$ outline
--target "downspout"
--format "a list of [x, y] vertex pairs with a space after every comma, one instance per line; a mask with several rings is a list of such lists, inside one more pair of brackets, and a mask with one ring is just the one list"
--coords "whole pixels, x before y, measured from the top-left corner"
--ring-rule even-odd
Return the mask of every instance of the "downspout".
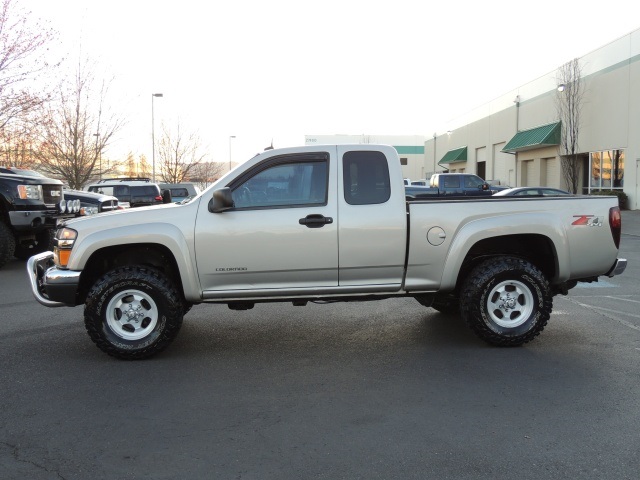
[[435, 174], [436, 172], [436, 140], [437, 136], [435, 131], [433, 134], [433, 170], [432, 174]]
[[[519, 115], [520, 101], [520, 97], [521, 96], [517, 95], [514, 101], [515, 102], [516, 110], [516, 134], [519, 133]], [[515, 157], [515, 183], [516, 183], [515, 187], [519, 186], [518, 185], [518, 178], [517, 174], [518, 168], [518, 151], [514, 152]]]

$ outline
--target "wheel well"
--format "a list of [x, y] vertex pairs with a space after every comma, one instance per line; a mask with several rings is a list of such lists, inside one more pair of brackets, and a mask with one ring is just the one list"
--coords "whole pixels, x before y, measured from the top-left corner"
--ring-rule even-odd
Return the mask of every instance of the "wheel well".
[[465, 279], [471, 269], [481, 261], [490, 257], [510, 255], [525, 259], [540, 269], [546, 278], [550, 280], [554, 278], [558, 270], [557, 255], [553, 242], [547, 236], [535, 234], [520, 234], [488, 238], [480, 241], [470, 249], [463, 263], [457, 279], [456, 290], [460, 287], [461, 282]]
[[153, 267], [162, 272], [174, 282], [179, 291], [183, 292], [182, 284], [176, 260], [170, 250], [165, 246], [158, 244], [138, 244], [134, 245], [121, 245], [103, 248], [93, 253], [82, 271], [78, 295], [77, 304], [84, 304], [88, 292], [97, 279], [107, 272], [119, 266], [134, 265], [144, 265]]

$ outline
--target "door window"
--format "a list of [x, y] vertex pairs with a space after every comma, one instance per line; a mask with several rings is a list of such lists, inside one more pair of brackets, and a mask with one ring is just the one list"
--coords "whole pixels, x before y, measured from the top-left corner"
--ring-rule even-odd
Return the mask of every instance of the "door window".
[[264, 169], [238, 185], [232, 188], [232, 197], [236, 208], [254, 208], [287, 207], [317, 205], [326, 205], [327, 201], [328, 169], [326, 160], [279, 163]]

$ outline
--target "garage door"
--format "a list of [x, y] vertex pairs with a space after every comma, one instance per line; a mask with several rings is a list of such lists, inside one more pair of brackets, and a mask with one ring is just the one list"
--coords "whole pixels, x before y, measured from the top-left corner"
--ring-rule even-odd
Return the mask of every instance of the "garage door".
[[545, 186], [560, 188], [560, 176], [559, 159], [555, 158], [550, 158], [545, 160], [546, 172], [545, 176], [546, 180]]

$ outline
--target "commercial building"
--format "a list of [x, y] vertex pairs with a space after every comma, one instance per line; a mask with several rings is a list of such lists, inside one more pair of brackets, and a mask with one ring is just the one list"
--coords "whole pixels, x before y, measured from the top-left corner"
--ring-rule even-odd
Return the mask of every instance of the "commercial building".
[[[565, 93], [558, 69], [540, 77], [448, 123], [443, 130], [430, 136], [346, 135], [306, 135], [306, 144], [381, 143], [393, 145], [401, 158], [404, 176], [413, 179], [429, 178], [432, 173], [444, 171], [475, 173], [485, 179], [511, 186], [547, 186], [570, 190], [563, 171], [560, 143], [560, 119], [557, 110], [558, 96]], [[578, 193], [590, 193], [601, 190], [621, 190], [627, 195], [627, 208], [640, 210], [640, 28], [578, 59], [583, 90], [577, 148], [578, 158]]]
[[[562, 170], [560, 139], [560, 120], [557, 108], [558, 96], [566, 93], [558, 71], [554, 71], [516, 89], [450, 123], [446, 129], [447, 133], [435, 134], [425, 142], [425, 167], [427, 172], [441, 171], [468, 172], [512, 186], [548, 186], [570, 190]], [[628, 197], [627, 208], [640, 209], [638, 182], [640, 159], [640, 28], [578, 59], [583, 87], [577, 149], [579, 168], [578, 193], [590, 193], [600, 190], [622, 190]]]
[[425, 145], [426, 137], [421, 135], [309, 135], [305, 135], [305, 145], [338, 144], [381, 144], [392, 145], [398, 153], [402, 166], [404, 177], [414, 180], [425, 178]]

